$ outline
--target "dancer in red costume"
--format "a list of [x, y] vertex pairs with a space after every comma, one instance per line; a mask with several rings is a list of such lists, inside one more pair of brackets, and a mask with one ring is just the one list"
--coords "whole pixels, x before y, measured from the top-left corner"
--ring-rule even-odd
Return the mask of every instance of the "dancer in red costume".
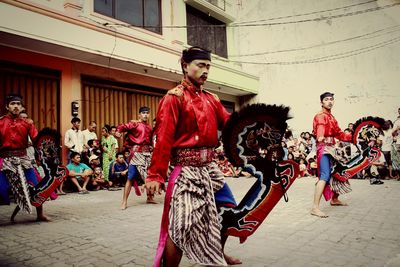
[[[33, 140], [37, 137], [38, 132], [32, 121], [19, 118], [19, 115], [22, 110], [22, 96], [17, 94], [11, 94], [6, 97], [6, 107], [8, 114], [0, 118], [0, 157], [2, 162], [0, 168], [0, 196], [6, 204], [9, 204], [8, 192], [8, 188], [11, 187], [17, 205], [11, 217], [12, 222], [21, 208], [31, 214], [32, 208], [28, 186], [34, 186], [38, 184], [37, 178], [33, 168], [31, 160], [27, 154], [28, 140], [28, 136]], [[42, 206], [36, 207], [37, 213], [37, 221], [50, 221], [44, 214]]]
[[214, 149], [218, 143], [217, 129], [222, 129], [230, 115], [225, 109], [217, 97], [203, 89], [203, 85], [207, 80], [211, 62], [210, 52], [198, 47], [193, 47], [183, 51], [181, 62], [184, 78], [178, 86], [168, 92], [160, 103], [158, 112], [155, 132], [153, 139], [155, 144], [151, 163], [146, 181], [146, 187], [148, 191], [161, 193], [166, 180], [169, 161], [171, 166], [166, 195], [159, 243], [154, 266], [160, 266], [162, 258], [167, 266], [178, 266], [184, 252], [190, 261], [205, 265], [224, 265], [233, 261], [240, 264], [240, 261], [224, 255], [214, 193], [224, 187], [224, 176], [214, 161]]
[[[313, 133], [316, 137], [317, 143], [317, 156], [319, 180], [316, 185], [314, 197], [313, 206], [310, 214], [323, 218], [329, 217], [320, 210], [320, 202], [323, 192], [328, 201], [331, 196], [330, 204], [334, 206], [343, 206], [348, 204], [341, 202], [338, 198], [339, 194], [336, 192], [332, 192], [329, 185], [331, 178], [331, 160], [334, 160], [335, 154], [335, 138], [344, 141], [350, 141], [352, 137], [350, 133], [345, 133], [339, 128], [338, 123], [334, 116], [332, 115], [331, 110], [334, 104], [334, 93], [326, 92], [320, 95], [320, 98], [322, 109], [319, 113], [315, 115], [313, 122]], [[349, 185], [343, 186], [348, 189], [350, 185], [346, 182]]]
[[[152, 129], [148, 123], [150, 109], [145, 106], [139, 108], [139, 121], [131, 121], [125, 124], [122, 124], [117, 127], [116, 137], [120, 137], [122, 132], [126, 132], [127, 134], [126, 140], [124, 144], [124, 149], [130, 151], [128, 176], [123, 193], [123, 199], [121, 205], [121, 209], [124, 210], [127, 208], [127, 202], [132, 186], [134, 186], [136, 194], [140, 197], [141, 193], [138, 186], [143, 185], [147, 175], [147, 169], [150, 163], [152, 147], [151, 144], [151, 139]], [[147, 203], [155, 205], [154, 194], [147, 193]]]

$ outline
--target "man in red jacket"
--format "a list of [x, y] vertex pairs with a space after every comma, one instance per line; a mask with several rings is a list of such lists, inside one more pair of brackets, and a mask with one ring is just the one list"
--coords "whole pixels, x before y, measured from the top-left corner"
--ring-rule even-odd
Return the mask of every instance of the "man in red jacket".
[[[147, 175], [147, 169], [150, 163], [152, 147], [151, 144], [151, 139], [152, 129], [148, 122], [150, 109], [145, 106], [139, 108], [139, 121], [131, 121], [125, 124], [120, 124], [117, 128], [116, 136], [119, 137], [124, 132], [128, 133], [124, 144], [124, 149], [130, 151], [129, 167], [127, 180], [123, 192], [123, 199], [121, 205], [121, 209], [123, 210], [127, 208], [127, 202], [132, 186], [134, 186], [137, 195], [141, 195], [139, 187], [143, 185]], [[155, 204], [154, 198], [153, 194], [147, 193], [147, 203], [151, 204]]]
[[[319, 180], [316, 185], [314, 197], [313, 206], [310, 214], [323, 218], [329, 217], [321, 211], [319, 207], [321, 198], [324, 190], [331, 190], [326, 188], [329, 184], [331, 177], [331, 161], [335, 155], [335, 138], [344, 141], [350, 141], [352, 137], [352, 134], [343, 132], [339, 127], [337, 121], [331, 112], [334, 102], [334, 93], [326, 92], [320, 95], [320, 98], [322, 109], [319, 113], [315, 115], [313, 122], [313, 133], [316, 137], [317, 145], [317, 159]], [[347, 205], [338, 199], [339, 194], [334, 192], [330, 204], [334, 206], [340, 206]]]
[[[29, 186], [35, 186], [38, 182], [33, 168], [31, 159], [27, 156], [28, 140], [29, 136], [33, 141], [39, 133], [34, 125], [32, 120], [19, 118], [19, 114], [23, 110], [22, 101], [22, 96], [17, 94], [11, 94], [6, 97], [6, 107], [8, 114], [0, 118], [0, 158], [2, 162], [0, 165], [0, 196], [6, 204], [10, 203], [8, 195], [8, 188], [11, 187], [17, 206], [11, 217], [11, 222], [21, 208], [31, 214], [32, 208], [30, 200]], [[38, 221], [48, 221], [49, 219], [44, 215], [42, 206], [36, 208]]]
[[154, 266], [159, 266], [163, 257], [168, 266], [179, 266], [183, 251], [190, 261], [205, 265], [222, 265], [226, 264], [222, 246], [220, 228], [214, 194], [224, 186], [224, 177], [214, 160], [214, 149], [218, 143], [217, 131], [222, 129], [230, 115], [223, 106], [217, 96], [204, 90], [203, 85], [207, 80], [211, 62], [210, 52], [198, 47], [192, 47], [183, 51], [181, 62], [184, 78], [178, 86], [168, 92], [160, 102], [157, 118], [156, 127], [153, 137], [154, 147], [153, 154], [146, 181], [147, 191], [160, 193], [166, 180], [169, 163], [171, 172], [168, 181], [159, 244]]

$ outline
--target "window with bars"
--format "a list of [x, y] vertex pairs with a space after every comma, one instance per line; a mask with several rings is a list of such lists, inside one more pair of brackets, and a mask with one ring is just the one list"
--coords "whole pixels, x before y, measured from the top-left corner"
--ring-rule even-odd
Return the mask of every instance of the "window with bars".
[[226, 28], [226, 24], [186, 4], [187, 24], [187, 41], [189, 45], [195, 46], [199, 46], [209, 50], [213, 53], [220, 56], [227, 58], [227, 45]]
[[161, 21], [161, 0], [94, 0], [94, 11], [103, 15], [114, 18], [135, 26], [140, 27], [153, 32], [157, 33], [162, 34]]

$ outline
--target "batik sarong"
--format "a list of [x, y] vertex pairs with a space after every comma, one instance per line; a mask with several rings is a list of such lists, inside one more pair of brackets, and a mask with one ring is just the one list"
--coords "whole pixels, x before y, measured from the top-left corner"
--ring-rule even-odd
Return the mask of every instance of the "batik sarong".
[[217, 209], [214, 197], [214, 193], [224, 186], [224, 176], [214, 161], [204, 166], [199, 167], [187, 166], [178, 166], [174, 167], [170, 166], [171, 175], [168, 184], [164, 206], [164, 211], [158, 248], [154, 266], [160, 266], [161, 260], [165, 246], [167, 237], [167, 233], [176, 246], [180, 248], [188, 259], [192, 262], [204, 265], [226, 265], [221, 242], [221, 226], [218, 218]]
[[[151, 152], [134, 152], [134, 156], [132, 157], [130, 161], [130, 165], [132, 165], [136, 166], [137, 170], [140, 175], [140, 177], [138, 177], [141, 185], [142, 184], [143, 184], [147, 176], [147, 170], [151, 162], [151, 156], [152, 156]], [[136, 177], [132, 178], [135, 179], [136, 179]]]
[[1, 170], [6, 177], [11, 188], [16, 203], [21, 209], [26, 211], [31, 214], [32, 210], [32, 206], [30, 200], [29, 186], [34, 186], [37, 182], [35, 177], [31, 177], [31, 184], [28, 184], [26, 173], [28, 172], [30, 176], [35, 176], [31, 162], [28, 156], [24, 156], [22, 157], [12, 157], [4, 158], [2, 168]]
[[217, 210], [214, 198], [214, 192], [222, 188], [224, 184], [223, 175], [215, 162], [203, 167], [198, 167], [184, 166], [176, 180], [172, 196], [169, 213], [169, 227], [168, 232], [171, 239], [185, 254], [190, 261], [200, 264], [207, 265], [226, 265], [223, 254], [221, 242], [220, 224], [218, 220]]
[[[325, 154], [330, 155], [331, 161], [331, 167], [335, 162], [336, 161], [345, 163], [347, 160], [343, 153], [343, 149], [339, 147], [334, 145], [324, 144], [317, 144], [317, 153], [318, 173], [319, 176], [319, 164], [321, 157]], [[329, 183], [324, 190], [324, 196], [327, 201], [331, 199], [332, 195], [332, 191], [338, 194], [343, 194], [348, 193], [352, 191], [349, 181], [342, 182], [332, 177]]]

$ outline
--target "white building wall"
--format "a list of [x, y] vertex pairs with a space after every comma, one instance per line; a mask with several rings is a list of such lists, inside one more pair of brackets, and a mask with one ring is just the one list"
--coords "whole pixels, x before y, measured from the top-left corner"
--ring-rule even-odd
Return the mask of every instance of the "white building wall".
[[[288, 122], [297, 135], [302, 131], [311, 131], [313, 116], [320, 110], [319, 95], [325, 91], [334, 91], [336, 101], [333, 111], [342, 129], [346, 128], [348, 123], [353, 122], [363, 116], [372, 115], [394, 120], [397, 116], [397, 109], [400, 105], [400, 0], [388, 0], [365, 4], [366, 1], [296, 0], [265, 1], [261, 0], [237, 1], [241, 5], [237, 22], [256, 21], [260, 26], [243, 26], [235, 27], [238, 36], [236, 40], [240, 55], [259, 53], [253, 56], [242, 56], [234, 59], [245, 62], [258, 62], [263, 64], [243, 64], [244, 71], [249, 71], [260, 77], [260, 93], [251, 101], [270, 103], [283, 104], [291, 107], [294, 118]], [[286, 23], [297, 20], [318, 20], [308, 22]], [[360, 14], [354, 12], [371, 9]], [[317, 12], [317, 13], [301, 16], [296, 15]], [[380, 10], [371, 11], [375, 8], [384, 8]], [[265, 25], [272, 23], [283, 23], [274, 25]], [[319, 58], [322, 62], [312, 62]], [[337, 16], [337, 18], [326, 18], [329, 16]], [[352, 12], [353, 15], [341, 16]], [[385, 8], [388, 4], [394, 6]], [[332, 10], [327, 12], [315, 11]], [[336, 8], [349, 6], [343, 9]], [[287, 17], [279, 19], [270, 18]]]

